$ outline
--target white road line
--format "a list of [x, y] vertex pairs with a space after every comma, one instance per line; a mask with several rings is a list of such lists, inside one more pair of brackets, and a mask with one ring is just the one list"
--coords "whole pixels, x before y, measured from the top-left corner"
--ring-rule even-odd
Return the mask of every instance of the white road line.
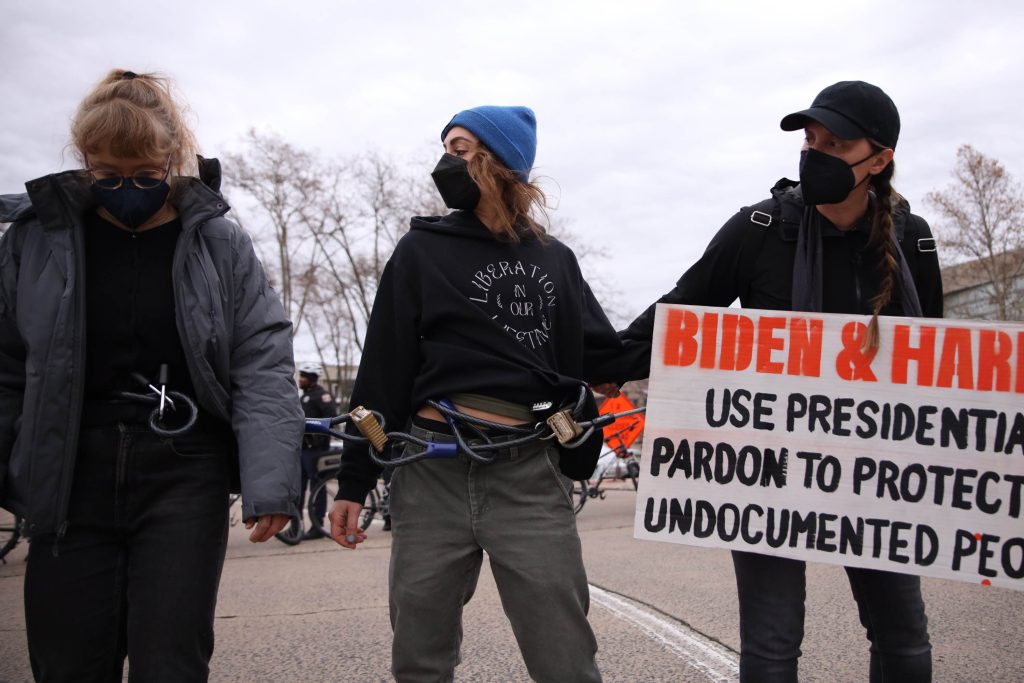
[[608, 610], [615, 616], [636, 626], [676, 654], [690, 666], [706, 676], [707, 680], [724, 683], [732, 683], [739, 680], [739, 660], [734, 653], [721, 645], [641, 605], [621, 596], [610, 593], [590, 584], [590, 595], [593, 603]]

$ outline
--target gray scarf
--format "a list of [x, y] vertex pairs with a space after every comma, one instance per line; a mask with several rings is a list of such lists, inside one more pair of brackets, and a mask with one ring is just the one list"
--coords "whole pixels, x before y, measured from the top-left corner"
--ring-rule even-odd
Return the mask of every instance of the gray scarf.
[[[823, 248], [820, 223], [821, 217], [813, 206], [805, 206], [799, 228], [793, 271], [792, 290], [792, 311], [818, 312], [822, 311], [823, 261]], [[923, 317], [922, 309], [907, 261], [893, 231], [889, 236], [900, 264], [897, 280], [897, 288], [903, 315], [913, 317]]]

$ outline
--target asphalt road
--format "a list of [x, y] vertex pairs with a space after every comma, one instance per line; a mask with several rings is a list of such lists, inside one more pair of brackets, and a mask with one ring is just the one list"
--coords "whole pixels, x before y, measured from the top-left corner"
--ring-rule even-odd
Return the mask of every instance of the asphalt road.
[[[373, 682], [390, 680], [386, 579], [390, 537], [375, 522], [369, 539], [357, 552], [344, 551], [325, 539], [287, 547], [274, 540], [262, 545], [250, 545], [241, 526], [232, 530], [217, 612], [217, 648], [211, 666], [211, 681]], [[578, 519], [592, 590], [591, 620], [599, 641], [598, 661], [607, 682], [670, 682], [736, 681], [738, 640], [734, 578], [728, 553], [632, 539], [633, 491], [621, 488], [587, 504]], [[938, 682], [1024, 682], [1022, 649], [1024, 593], [933, 579], [924, 580]], [[806, 636], [800, 678], [802, 682], [867, 681], [867, 646], [843, 571], [835, 566], [809, 565]], [[456, 681], [511, 682], [528, 680], [486, 565], [477, 594], [466, 609], [462, 665], [457, 670]], [[21, 599], [25, 544], [20, 545], [0, 572], [0, 683], [30, 681]]]

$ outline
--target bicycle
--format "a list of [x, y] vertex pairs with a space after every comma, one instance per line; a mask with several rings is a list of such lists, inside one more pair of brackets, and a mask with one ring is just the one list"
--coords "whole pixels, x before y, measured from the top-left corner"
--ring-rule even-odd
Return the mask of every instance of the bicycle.
[[[607, 451], [603, 452], [599, 458], [594, 473], [590, 479], [574, 482], [573, 497], [575, 502], [574, 513], [578, 514], [590, 498], [605, 499], [607, 490], [602, 488], [600, 484], [609, 479], [630, 479], [634, 492], [638, 486], [638, 478], [640, 473], [639, 450], [627, 448], [614, 434], [606, 440]], [[609, 444], [614, 438], [618, 443], [614, 447]]]
[[[330, 453], [321, 457], [318, 461], [318, 471], [321, 476], [321, 480], [310, 496], [307, 509], [311, 525], [316, 530], [329, 536], [330, 532], [329, 523], [325, 525], [325, 520], [319, 518], [314, 509], [314, 502], [320, 491], [325, 490], [328, 504], [335, 499], [338, 489], [338, 483], [337, 478], [341, 468], [341, 448], [332, 448]], [[364, 531], [369, 528], [374, 518], [379, 516], [386, 521], [389, 517], [389, 485], [382, 480], [378, 480], [377, 486], [369, 491], [359, 518], [358, 528]]]
[[21, 535], [21, 527], [22, 519], [4, 510], [0, 510], [0, 563], [6, 564], [6, 556], [19, 542]]
[[[290, 546], [297, 545], [303, 539], [303, 532], [301, 526], [293, 523], [288, 525], [280, 532], [274, 535], [278, 540]], [[232, 527], [236, 526], [241, 520], [236, 514], [234, 505], [240, 501], [241, 495], [237, 493], [231, 493], [228, 498], [229, 514], [229, 525]]]

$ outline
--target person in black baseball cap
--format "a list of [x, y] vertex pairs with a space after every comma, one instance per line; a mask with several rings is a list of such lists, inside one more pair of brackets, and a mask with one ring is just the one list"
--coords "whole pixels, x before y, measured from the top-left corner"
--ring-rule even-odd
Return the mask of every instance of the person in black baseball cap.
[[782, 119], [781, 126], [783, 130], [794, 131], [805, 127], [808, 121], [816, 121], [842, 139], [853, 140], [860, 138], [867, 138], [884, 147], [895, 149], [900, 130], [900, 117], [895, 105], [889, 96], [877, 86], [861, 81], [842, 81], [829, 86], [820, 92], [812, 103], [810, 108], [790, 114]]
[[899, 114], [892, 100], [878, 87], [861, 81], [842, 81], [826, 88], [814, 99], [810, 108], [790, 114], [783, 118], [780, 125], [786, 131], [805, 130], [806, 142], [801, 154], [800, 169], [801, 193], [806, 205], [832, 206], [824, 211], [842, 224], [862, 214], [868, 195], [868, 182], [876, 175], [891, 177], [893, 156], [900, 130]]
[[[823, 89], [809, 107], [783, 117], [780, 127], [787, 131], [803, 130], [804, 140], [800, 153], [800, 183], [783, 178], [771, 189], [771, 198], [740, 210], [721, 228], [701, 257], [657, 303], [727, 307], [738, 298], [745, 308], [820, 312], [872, 316], [863, 345], [878, 347], [878, 315], [943, 317], [942, 286], [935, 246], [927, 222], [910, 212], [907, 202], [893, 189], [894, 153], [900, 131], [900, 116], [891, 98], [878, 87], [861, 81], [842, 81]], [[740, 628], [740, 681], [763, 683], [796, 682], [804, 628], [805, 562], [801, 559], [762, 554], [768, 546], [745, 540], [731, 544], [739, 594]], [[929, 682], [932, 675], [931, 649], [919, 576], [883, 571], [881, 562], [874, 568], [846, 567], [861, 619], [870, 642], [870, 681]], [[624, 380], [643, 379], [649, 371], [656, 305], [652, 305], [619, 335], [625, 345], [618, 376]], [[740, 539], [752, 538], [756, 529], [745, 529]]]

